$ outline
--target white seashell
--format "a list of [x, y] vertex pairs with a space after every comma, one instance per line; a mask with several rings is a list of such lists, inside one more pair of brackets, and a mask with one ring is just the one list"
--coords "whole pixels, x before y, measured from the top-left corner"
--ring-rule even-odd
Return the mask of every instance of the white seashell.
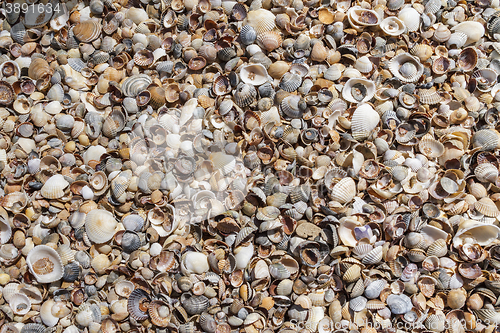
[[10, 307], [16, 315], [24, 315], [30, 311], [31, 307], [31, 302], [29, 298], [24, 294], [20, 293], [15, 293], [10, 297], [9, 304]]
[[317, 329], [319, 322], [324, 318], [325, 314], [323, 308], [324, 307], [316, 306], [318, 307], [313, 307], [309, 310], [308, 319], [306, 323], [306, 324], [308, 328], [311, 332], [315, 332]]
[[372, 63], [367, 56], [362, 56], [362, 57], [356, 60], [355, 67], [357, 69], [362, 73], [367, 73], [371, 72], [373, 68], [373, 64]]
[[8, 242], [10, 239], [12, 235], [12, 229], [8, 221], [4, 221], [6, 220], [2, 218], [0, 218], [0, 244], [4, 244]]
[[386, 34], [392, 36], [396, 36], [400, 35], [405, 32], [406, 28], [406, 27], [405, 23], [401, 20], [394, 16], [390, 16], [386, 18], [380, 23], [380, 29]]
[[241, 68], [240, 73], [240, 79], [244, 82], [256, 86], [261, 85], [268, 81], [268, 74], [266, 68], [261, 64], [250, 64]]
[[479, 22], [473, 21], [466, 21], [461, 23], [460, 23], [451, 28], [451, 31], [457, 32], [461, 32], [467, 35], [467, 40], [464, 44], [468, 44], [477, 42], [483, 37], [485, 33], [485, 29], [483, 25]]
[[249, 244], [248, 246], [241, 246], [235, 249], [234, 251], [236, 262], [236, 269], [245, 269], [250, 261], [252, 257], [254, 252], [254, 248], [253, 244]]
[[359, 31], [363, 30], [363, 26], [375, 26], [379, 25], [381, 20], [380, 17], [376, 11], [363, 8], [360, 6], [355, 6], [348, 9], [347, 15], [349, 22], [353, 28]]
[[377, 126], [380, 120], [379, 114], [368, 104], [363, 104], [358, 106], [354, 112], [351, 119], [351, 127], [352, 135], [355, 140], [360, 140], [368, 138], [372, 132]]
[[63, 276], [64, 272], [62, 260], [57, 252], [49, 246], [43, 245], [38, 245], [29, 252], [26, 258], [26, 262], [31, 272], [39, 283], [51, 283], [60, 280]]
[[184, 104], [181, 111], [181, 115], [179, 121], [179, 125], [182, 126], [188, 122], [191, 119], [198, 104], [198, 100], [196, 98], [192, 98]]
[[500, 228], [494, 225], [488, 224], [484, 224], [480, 222], [472, 220], [466, 220], [460, 224], [458, 229], [453, 239], [453, 246], [456, 248], [466, 243], [470, 243], [477, 244], [484, 247], [489, 245], [500, 237]]
[[399, 12], [398, 17], [405, 25], [410, 32], [417, 31], [420, 25], [420, 15], [417, 10], [411, 7], [405, 7]]
[[401, 53], [390, 60], [389, 64], [389, 68], [393, 75], [402, 81], [408, 83], [415, 82], [422, 76], [424, 69], [418, 58], [413, 56], [408, 53]]
[[208, 258], [204, 253], [196, 252], [189, 252], [183, 255], [182, 264], [182, 269], [187, 273], [186, 275], [193, 273], [197, 274], [201, 274], [209, 270]]
[[367, 79], [355, 78], [350, 78], [345, 84], [342, 90], [342, 97], [347, 101], [354, 103], [363, 103], [369, 101], [375, 95], [376, 89], [375, 83]]
[[233, 156], [226, 154], [222, 152], [218, 152], [210, 154], [210, 159], [212, 162], [215, 171], [216, 170], [220, 170], [220, 171], [222, 175], [226, 175], [232, 172], [234, 169], [236, 165], [236, 160]]
[[112, 213], [106, 210], [101, 209], [97, 209], [89, 212], [86, 217], [85, 222], [85, 229], [88, 237], [91, 241], [95, 243], [100, 244], [104, 243], [108, 241], [114, 236], [118, 222]]
[[60, 319], [52, 314], [52, 309], [55, 304], [55, 303], [54, 299], [48, 299], [48, 300], [44, 302], [40, 308], [40, 317], [45, 325], [49, 327], [55, 327]]
[[92, 146], [88, 148], [87, 149], [83, 155], [83, 159], [85, 164], [88, 165], [88, 162], [92, 160], [99, 161], [101, 156], [105, 153], [106, 153], [106, 148], [102, 146], [98, 145], [96, 146]]
[[43, 186], [41, 190], [42, 196], [48, 199], [56, 199], [60, 198], [64, 196], [65, 190], [69, 185], [69, 184], [62, 175], [56, 174], [48, 179]]

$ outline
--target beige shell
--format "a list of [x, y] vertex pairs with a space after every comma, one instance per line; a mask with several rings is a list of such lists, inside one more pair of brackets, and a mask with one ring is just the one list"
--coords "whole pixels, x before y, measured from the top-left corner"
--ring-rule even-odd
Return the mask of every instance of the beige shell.
[[376, 11], [363, 8], [359, 6], [355, 6], [348, 9], [347, 15], [349, 22], [353, 28], [359, 31], [363, 29], [363, 27], [368, 26], [375, 26], [379, 25], [381, 20], [379, 15]]
[[445, 149], [444, 145], [440, 142], [436, 140], [430, 135], [426, 135], [420, 140], [418, 145], [419, 147], [420, 152], [429, 158], [435, 158], [439, 157], [444, 154]]
[[247, 24], [251, 26], [255, 29], [258, 34], [265, 32], [272, 31], [276, 27], [275, 20], [275, 16], [272, 12], [265, 9], [256, 9], [258, 10], [251, 11], [247, 13]]
[[102, 25], [96, 20], [92, 19], [81, 22], [77, 24], [73, 27], [73, 33], [76, 38], [81, 42], [86, 43], [91, 42], [98, 38], [101, 34], [102, 29]]
[[60, 280], [63, 276], [64, 271], [62, 262], [58, 253], [50, 247], [45, 245], [38, 245], [29, 252], [26, 258], [26, 262], [30, 271], [39, 283], [51, 283]]
[[91, 241], [95, 243], [100, 244], [104, 243], [108, 241], [114, 236], [118, 222], [113, 215], [113, 214], [106, 210], [100, 209], [96, 209], [89, 212], [86, 217], [85, 222], [85, 229], [88, 237]]
[[41, 192], [42, 196], [48, 199], [57, 199], [63, 197], [65, 193], [65, 189], [70, 185], [61, 174], [56, 174], [48, 179], [44, 184], [40, 192]]
[[338, 202], [342, 204], [349, 202], [353, 199], [356, 194], [356, 185], [353, 179], [349, 177], [347, 177], [340, 180], [333, 188], [330, 195], [331, 199]]
[[408, 53], [402, 53], [392, 58], [389, 64], [389, 68], [393, 75], [402, 81], [408, 83], [415, 82], [422, 76], [424, 69], [423, 65], [420, 63], [419, 59], [413, 56]]
[[24, 294], [20, 293], [16, 293], [11, 296], [9, 301], [9, 305], [13, 312], [18, 315], [24, 315], [30, 311], [31, 307], [31, 302], [29, 298]]
[[362, 73], [369, 73], [371, 72], [373, 68], [373, 64], [367, 56], [363, 56], [356, 60], [355, 67], [357, 69]]
[[471, 220], [466, 220], [460, 224], [456, 233], [453, 239], [453, 246], [457, 248], [467, 242], [470, 243], [477, 244], [484, 247], [490, 245], [494, 241], [500, 236], [500, 228], [494, 225], [485, 224], [477, 221]]
[[342, 90], [342, 97], [347, 101], [354, 103], [362, 103], [367, 102], [372, 99], [376, 91], [376, 87], [373, 81], [365, 79], [355, 78], [350, 78], [345, 84]]
[[499, 172], [498, 168], [494, 165], [490, 163], [481, 163], [475, 168], [474, 173], [479, 181], [482, 182], [490, 182], [494, 183], [498, 177], [499, 176]]
[[442, 24], [438, 24], [438, 26], [435, 30], [434, 32], [433, 39], [434, 40], [439, 43], [443, 43], [449, 40], [450, 36], [451, 36], [451, 32], [446, 25]]
[[366, 139], [372, 132], [377, 126], [380, 120], [379, 114], [375, 111], [371, 105], [367, 104], [362, 104], [356, 108], [351, 119], [351, 126], [352, 136], [357, 140]]
[[452, 27], [450, 31], [457, 32], [461, 32], [467, 35], [467, 39], [465, 44], [469, 44], [477, 42], [483, 37], [485, 33], [485, 29], [483, 25], [479, 22], [473, 21], [467, 21], [458, 24]]
[[382, 21], [379, 26], [382, 31], [386, 34], [390, 36], [398, 36], [405, 32], [406, 28], [406, 27], [403, 21], [394, 16], [389, 16]]
[[267, 31], [260, 33], [257, 37], [257, 41], [260, 46], [266, 50], [270, 52], [273, 51], [278, 48], [282, 45], [282, 39], [280, 33], [279, 33], [275, 31]]
[[500, 212], [493, 201], [489, 198], [488, 197], [484, 197], [474, 203], [474, 207], [477, 211], [486, 216], [491, 217], [497, 217], [500, 213]]

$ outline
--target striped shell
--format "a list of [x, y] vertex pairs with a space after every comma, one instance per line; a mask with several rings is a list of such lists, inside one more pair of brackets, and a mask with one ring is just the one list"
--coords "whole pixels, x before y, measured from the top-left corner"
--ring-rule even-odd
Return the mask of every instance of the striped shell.
[[102, 27], [100, 23], [96, 20], [91, 19], [81, 22], [77, 24], [73, 27], [73, 33], [76, 38], [81, 42], [86, 43], [91, 42], [97, 39], [101, 35]]

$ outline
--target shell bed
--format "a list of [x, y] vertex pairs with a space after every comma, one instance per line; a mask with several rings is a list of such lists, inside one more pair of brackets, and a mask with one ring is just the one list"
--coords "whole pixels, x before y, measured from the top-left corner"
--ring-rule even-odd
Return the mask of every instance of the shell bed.
[[496, 333], [500, 322], [500, 77], [500, 0], [108, 0], [0, 0], [0, 333], [296, 333]]

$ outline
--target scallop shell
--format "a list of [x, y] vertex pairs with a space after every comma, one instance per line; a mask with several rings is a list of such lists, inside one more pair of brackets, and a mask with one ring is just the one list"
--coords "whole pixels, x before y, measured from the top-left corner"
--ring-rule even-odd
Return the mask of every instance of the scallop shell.
[[499, 171], [497, 167], [494, 165], [490, 163], [481, 163], [475, 168], [474, 173], [479, 181], [482, 182], [495, 182], [499, 175]]
[[414, 57], [408, 53], [401, 53], [390, 60], [389, 67], [390, 71], [399, 79], [404, 82], [409, 82], [407, 83], [415, 82], [421, 77], [424, 71], [424, 67], [420, 62], [418, 58]]
[[287, 72], [282, 77], [278, 86], [285, 91], [289, 92], [293, 92], [297, 90], [301, 85], [302, 83], [302, 79], [300, 75], [295, 73]]
[[353, 138], [357, 140], [362, 140], [367, 138], [377, 126], [380, 120], [379, 114], [368, 104], [363, 104], [358, 106], [354, 112], [351, 119], [351, 129]]
[[481, 198], [481, 199], [474, 203], [474, 208], [482, 214], [489, 217], [497, 217], [500, 213], [500, 212], [493, 201], [489, 198], [485, 197], [486, 198]]
[[382, 20], [382, 21], [379, 26], [382, 31], [386, 34], [390, 36], [398, 36], [405, 32], [406, 28], [405, 23], [401, 20], [394, 16], [390, 16]]
[[237, 105], [243, 108], [248, 106], [254, 102], [257, 96], [257, 92], [254, 86], [241, 82], [238, 86], [234, 92], [234, 98]]
[[420, 152], [429, 158], [435, 158], [439, 157], [444, 154], [445, 150], [445, 149], [444, 145], [440, 142], [429, 136], [426, 135], [420, 140], [418, 145], [419, 147]]
[[108, 211], [101, 209], [96, 209], [89, 212], [86, 217], [85, 222], [85, 229], [88, 237], [91, 241], [95, 243], [100, 244], [104, 243], [108, 241], [115, 235], [116, 229], [118, 223], [114, 217], [113, 214]]
[[87, 43], [91, 42], [97, 39], [101, 34], [102, 26], [97, 20], [91, 19], [79, 23], [74, 26], [72, 30], [74, 35], [80, 42]]
[[371, 81], [366, 79], [350, 78], [345, 84], [342, 90], [342, 97], [346, 100], [352, 103], [363, 103], [368, 101], [372, 99], [375, 94], [376, 90], [376, 85]]
[[58, 253], [50, 247], [45, 245], [37, 245], [28, 254], [26, 258], [26, 262], [30, 271], [39, 283], [50, 283], [62, 279], [64, 272], [62, 261]]
[[366, 55], [356, 60], [355, 67], [357, 69], [362, 73], [369, 73], [371, 72], [373, 68], [373, 64]]
[[162, 301], [156, 300], [149, 303], [148, 313], [152, 323], [157, 326], [162, 327], [166, 327], [170, 322], [170, 317], [171, 311], [169, 305]]
[[140, 321], [144, 320], [148, 318], [148, 308], [150, 304], [151, 299], [148, 293], [142, 289], [134, 289], [128, 298], [127, 305], [127, 309], [130, 316], [135, 319]]
[[251, 64], [245, 66], [241, 68], [240, 73], [240, 79], [245, 83], [250, 84], [256, 86], [264, 84], [268, 79], [268, 74], [266, 68], [261, 64]]

